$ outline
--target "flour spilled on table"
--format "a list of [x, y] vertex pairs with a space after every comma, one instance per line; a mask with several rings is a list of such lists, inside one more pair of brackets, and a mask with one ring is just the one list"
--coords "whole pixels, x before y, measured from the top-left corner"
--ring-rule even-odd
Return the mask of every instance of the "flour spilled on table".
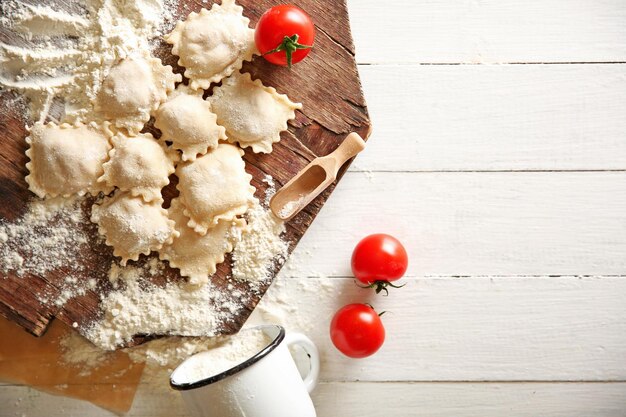
[[[31, 120], [44, 119], [50, 113], [55, 119], [70, 122], [83, 119], [93, 112], [91, 101], [95, 97], [106, 74], [115, 62], [137, 51], [152, 49], [151, 40], [169, 30], [175, 24], [173, 13], [176, 3], [172, 0], [84, 0], [80, 2], [49, 1], [47, 6], [14, 0], [5, 0], [0, 3], [0, 27], [20, 35], [21, 39], [14, 44], [0, 43], [0, 87], [21, 92], [30, 100]], [[62, 102], [60, 113], [50, 107], [56, 102]]]

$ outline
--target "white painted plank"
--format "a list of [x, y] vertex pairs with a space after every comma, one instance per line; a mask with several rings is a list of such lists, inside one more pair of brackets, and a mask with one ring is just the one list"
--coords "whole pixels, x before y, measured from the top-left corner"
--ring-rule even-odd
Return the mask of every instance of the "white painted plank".
[[348, 0], [353, 35], [357, 49], [357, 61], [363, 63], [394, 63], [419, 62], [425, 63], [544, 62], [589, 62], [626, 61], [626, 3], [622, 0], [462, 0], [451, 1], [429, 0]]
[[347, 173], [296, 250], [302, 254], [311, 253], [304, 260], [310, 270], [326, 275], [350, 276], [349, 260], [355, 244], [367, 234], [381, 232], [393, 234], [405, 243], [411, 258], [409, 274], [420, 276], [433, 275], [625, 275], [626, 266], [626, 172], [607, 172], [425, 173], [393, 173], [380, 172], [369, 175], [362, 173]]
[[[322, 356], [322, 379], [329, 381], [580, 381], [626, 381], [626, 278], [528, 277], [438, 278], [405, 279], [406, 287], [392, 290], [388, 298], [357, 287], [352, 279], [328, 278], [291, 279], [282, 276], [270, 289], [253, 314], [249, 324], [264, 322], [284, 323], [287, 328], [308, 334], [317, 344]], [[357, 360], [346, 358], [333, 347], [328, 335], [328, 327], [335, 311], [342, 306], [354, 302], [369, 302], [379, 311], [389, 311], [382, 317], [388, 337], [381, 349], [373, 357]]]
[[[510, 384], [486, 383], [321, 383], [312, 395], [319, 417], [379, 417], [383, 415], [387, 417], [442, 417], [447, 416], [466, 417], [535, 417], [539, 415], [546, 417], [623, 417], [626, 406], [626, 383], [516, 383]], [[25, 387], [0, 387], [0, 404], [6, 404], [0, 411], [0, 417], [13, 417], [23, 415], [30, 417], [109, 416], [115, 415], [84, 402], [47, 395]], [[181, 402], [156, 393], [143, 393], [138, 395], [132, 409], [126, 417], [189, 417]]]
[[381, 66], [361, 66], [359, 70], [373, 125], [373, 133], [366, 149], [357, 159], [352, 169], [406, 171], [504, 170], [589, 170], [626, 169], [626, 64], [618, 65], [418, 66], [389, 65]]
[[341, 406], [341, 417], [454, 417], [504, 417], [590, 417], [623, 417], [626, 409], [626, 384], [465, 384], [443, 384], [421, 383], [408, 385], [395, 383], [388, 384], [374, 383], [361, 384], [347, 383], [322, 384], [313, 396], [319, 417], [334, 417], [338, 415], [337, 410]]

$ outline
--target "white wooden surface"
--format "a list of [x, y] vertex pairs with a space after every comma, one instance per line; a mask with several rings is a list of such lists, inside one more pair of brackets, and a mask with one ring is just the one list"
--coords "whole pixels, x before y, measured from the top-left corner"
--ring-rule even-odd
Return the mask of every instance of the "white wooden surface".
[[[369, 146], [356, 162], [297, 249], [291, 268], [287, 266], [252, 320], [262, 320], [268, 301], [283, 301], [283, 309], [270, 312], [289, 327], [306, 331], [319, 344], [324, 360], [321, 384], [313, 396], [320, 417], [351, 416], [626, 416], [626, 3], [622, 0], [348, 0], [363, 85], [375, 127]], [[349, 277], [349, 254], [360, 237], [375, 230], [395, 234], [405, 242], [412, 259], [406, 286], [385, 299], [356, 288]], [[333, 349], [326, 333], [332, 312], [345, 303], [366, 300], [391, 312], [383, 317], [389, 337], [377, 356], [359, 361], [345, 359]], [[28, 388], [6, 385], [0, 387], [0, 416], [106, 416], [110, 414], [83, 402], [41, 394]], [[130, 416], [186, 416], [181, 404], [143, 389], [137, 398]], [[302, 288], [319, 289], [319, 297]]]

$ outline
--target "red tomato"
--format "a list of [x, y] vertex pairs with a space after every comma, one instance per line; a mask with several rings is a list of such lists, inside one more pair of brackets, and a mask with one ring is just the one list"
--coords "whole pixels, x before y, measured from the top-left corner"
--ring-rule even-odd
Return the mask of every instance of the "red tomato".
[[315, 28], [310, 17], [301, 9], [292, 5], [278, 5], [267, 10], [261, 17], [256, 27], [255, 36], [255, 42], [258, 49], [265, 59], [274, 64], [291, 67], [291, 63], [297, 63], [307, 56], [314, 42]]
[[330, 325], [330, 336], [332, 341], [336, 348], [348, 357], [357, 358], [361, 358], [369, 356], [375, 353], [382, 345], [385, 339], [385, 330], [379, 315], [374, 310], [370, 305], [356, 303], [347, 305], [337, 311]]
[[387, 293], [387, 286], [399, 287], [390, 283], [396, 281], [404, 275], [408, 266], [408, 257], [405, 249], [401, 243], [394, 237], [386, 234], [373, 234], [362, 239], [356, 246], [353, 252], [351, 262], [352, 272], [357, 280], [366, 285], [375, 288], [377, 293], [384, 290]]

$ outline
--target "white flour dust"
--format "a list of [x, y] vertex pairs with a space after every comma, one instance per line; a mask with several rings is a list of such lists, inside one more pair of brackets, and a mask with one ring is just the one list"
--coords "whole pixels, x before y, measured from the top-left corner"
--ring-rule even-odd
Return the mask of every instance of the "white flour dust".
[[[225, 289], [218, 289], [210, 281], [200, 288], [181, 282], [170, 282], [161, 287], [153, 285], [146, 279], [159, 275], [165, 265], [153, 257], [145, 266], [130, 265], [123, 267], [114, 262], [109, 272], [109, 279], [117, 289], [101, 298], [100, 307], [104, 316], [85, 331], [87, 338], [103, 349], [114, 349], [129, 342], [138, 334], [147, 334], [193, 336], [214, 336], [220, 332], [220, 324], [238, 316], [250, 296], [229, 284]], [[238, 237], [233, 254], [233, 278], [249, 282], [252, 290], [257, 283], [268, 279], [275, 263], [283, 263], [287, 254], [288, 244], [280, 238], [285, 226], [268, 211], [258, 204], [247, 213], [248, 229]]]
[[288, 243], [280, 237], [285, 231], [284, 223], [275, 217], [271, 211], [263, 208], [258, 202], [246, 213], [248, 224], [246, 230], [237, 239], [232, 257], [233, 261], [232, 275], [237, 280], [255, 283], [262, 282], [271, 279], [274, 263], [281, 265], [286, 259], [289, 247]]
[[39, 294], [39, 301], [45, 304], [63, 305], [70, 299], [84, 294], [88, 291], [96, 288], [96, 279], [81, 279], [77, 276], [85, 274], [83, 255], [89, 247], [89, 237], [88, 228], [92, 227], [86, 216], [82, 206], [84, 200], [76, 198], [68, 200], [56, 198], [45, 200], [33, 200], [28, 203], [25, 213], [14, 221], [0, 220], [0, 273], [5, 277], [10, 274], [20, 277], [30, 275], [43, 276], [53, 271], [63, 271], [63, 280], [54, 284], [60, 289], [53, 294]]
[[[150, 51], [152, 46], [149, 42], [173, 25], [173, 11], [176, 3], [172, 0], [85, 0], [74, 2], [63, 2], [52, 0], [31, 3], [18, 0], [5, 0], [0, 3], [0, 26], [12, 43], [0, 42], [0, 88], [18, 91], [30, 100], [31, 119], [38, 120], [50, 115], [67, 122], [89, 118], [93, 110], [91, 103], [110, 67], [117, 61], [136, 51]], [[61, 103], [61, 111], [50, 110], [54, 103]]]
[[78, 226], [83, 223], [84, 219], [79, 200], [53, 199], [43, 201], [35, 199], [29, 203], [24, 214], [13, 222], [0, 219], [0, 271], [4, 274], [12, 272], [19, 276], [30, 274], [41, 275], [53, 270], [67, 266], [74, 267], [81, 267], [70, 261], [80, 249], [82, 245], [88, 245], [88, 236]]
[[161, 287], [147, 282], [147, 278], [158, 274], [164, 266], [161, 262], [154, 259], [143, 267], [129, 265], [124, 267], [113, 264], [110, 277], [118, 286], [117, 290], [102, 296], [100, 306], [104, 316], [84, 332], [85, 336], [96, 345], [104, 349], [114, 349], [131, 341], [133, 336], [141, 334], [193, 336], [213, 336], [220, 332], [220, 324], [237, 315], [243, 307], [247, 297], [239, 292], [230, 293], [217, 289], [210, 281], [200, 288], [179, 282], [170, 282]]

